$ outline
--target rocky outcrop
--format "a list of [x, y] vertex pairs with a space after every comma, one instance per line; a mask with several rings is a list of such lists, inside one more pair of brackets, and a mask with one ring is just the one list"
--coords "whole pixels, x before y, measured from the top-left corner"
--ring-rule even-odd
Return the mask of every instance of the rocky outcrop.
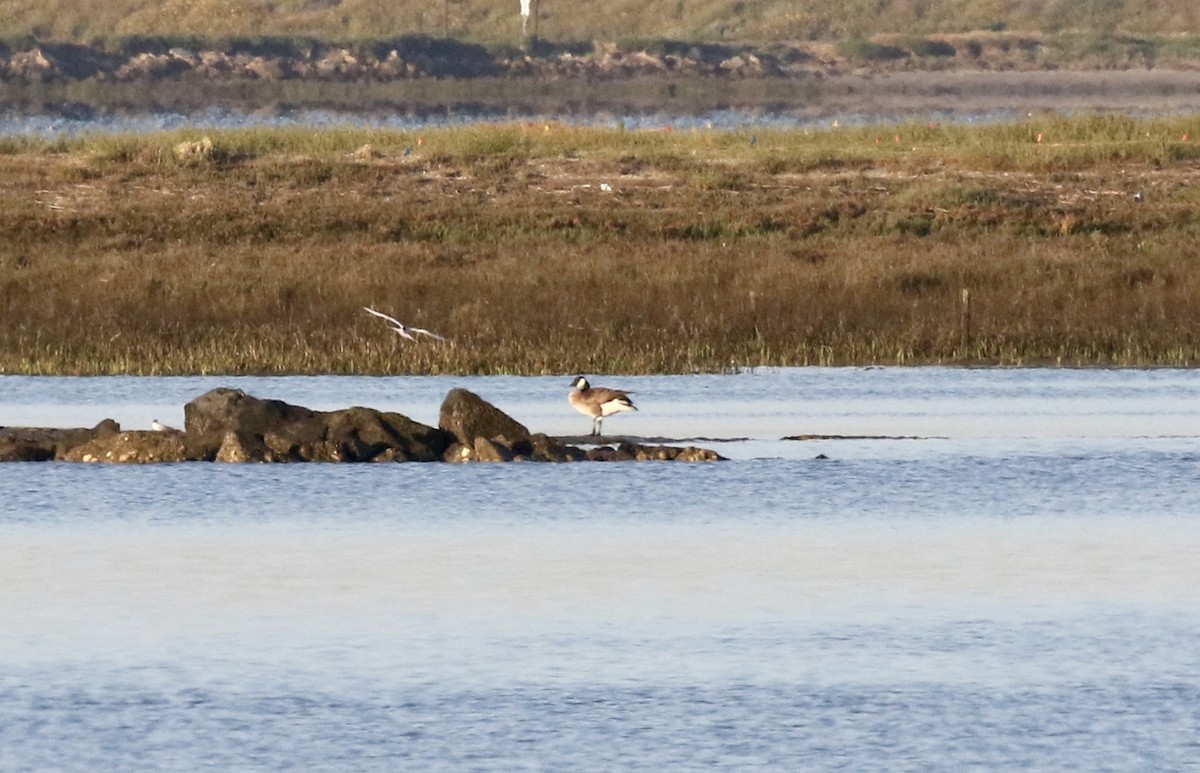
[[442, 430], [419, 423], [401, 414], [390, 412], [382, 412], [367, 408], [355, 407], [326, 414], [326, 442], [329, 449], [340, 457], [329, 461], [440, 461], [452, 441], [451, 437]]
[[522, 424], [469, 390], [457, 388], [448, 393], [439, 411], [439, 427], [455, 437], [456, 441], [445, 455], [446, 461], [455, 462], [483, 461], [490, 462], [531, 460], [556, 462], [579, 461], [587, 457], [581, 449], [568, 446], [541, 433], [533, 434]]
[[277, 400], [261, 399], [235, 389], [217, 387], [185, 405], [185, 430], [121, 432], [118, 424], [108, 419], [91, 429], [0, 428], [0, 461], [62, 461], [116, 463], [149, 463], [203, 461], [237, 463], [260, 462], [403, 462], [407, 461], [488, 462], [536, 461], [547, 462], [607, 461], [714, 461], [722, 458], [711, 450], [626, 442], [586, 450], [540, 433], [531, 433], [524, 425], [467, 389], [452, 389], [441, 406], [439, 427], [429, 427], [400, 414], [361, 407], [330, 411], [316, 411]]
[[96, 438], [69, 450], [62, 457], [63, 461], [80, 462], [127, 463], [149, 463], [182, 462], [186, 460], [185, 447], [183, 434], [179, 432], [127, 431]]
[[91, 429], [79, 428], [64, 429], [52, 428], [10, 427], [0, 428], [0, 461], [47, 461], [64, 459], [67, 453], [72, 449], [95, 439], [111, 436], [120, 432], [120, 426], [112, 419], [105, 419]]
[[402, 415], [358, 407], [323, 413], [277, 400], [263, 400], [234, 389], [216, 388], [185, 405], [186, 454], [192, 459], [231, 461], [327, 461], [331, 462], [398, 461], [440, 461], [454, 437], [441, 430], [418, 423]]
[[531, 434], [527, 428], [488, 402], [466, 389], [454, 388], [448, 393], [441, 406], [439, 414], [439, 427], [453, 434], [460, 443], [471, 444], [478, 437], [488, 438], [505, 437], [509, 442], [527, 440]]
[[[189, 458], [213, 461], [230, 433], [247, 445], [266, 447], [265, 438], [269, 433], [280, 438], [276, 445], [285, 455], [295, 446], [311, 444], [323, 439], [323, 430], [314, 411], [275, 400], [261, 400], [236, 389], [216, 388], [194, 399], [185, 406], [185, 423], [186, 445]], [[278, 459], [263, 459], [272, 462]]]

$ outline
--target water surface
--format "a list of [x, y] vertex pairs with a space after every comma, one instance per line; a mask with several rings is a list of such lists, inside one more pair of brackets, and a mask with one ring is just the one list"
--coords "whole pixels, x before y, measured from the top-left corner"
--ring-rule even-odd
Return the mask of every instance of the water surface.
[[[723, 464], [425, 465], [0, 465], [0, 770], [248, 769], [377, 770], [649, 769], [1187, 769], [1200, 755], [1194, 732], [1200, 717], [1200, 615], [1192, 598], [1200, 580], [1200, 422], [1194, 414], [1200, 376], [1183, 370], [984, 370], [887, 368], [766, 370], [734, 375], [591, 378], [634, 390], [641, 412], [610, 418], [606, 429], [647, 436], [702, 438], [733, 460]], [[432, 422], [447, 389], [465, 385], [535, 429], [561, 435], [585, 431], [590, 420], [569, 410], [562, 378], [0, 378], [0, 424], [93, 424], [105, 416], [141, 428], [153, 417], [182, 424], [182, 403], [218, 384], [323, 409], [363, 403]], [[802, 433], [843, 437], [823, 440], [782, 440]]]

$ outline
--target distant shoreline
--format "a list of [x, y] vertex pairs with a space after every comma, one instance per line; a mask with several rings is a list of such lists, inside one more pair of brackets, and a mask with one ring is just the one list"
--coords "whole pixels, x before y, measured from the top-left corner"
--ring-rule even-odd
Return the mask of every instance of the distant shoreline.
[[99, 116], [169, 113], [188, 115], [216, 109], [263, 115], [279, 115], [316, 110], [359, 116], [407, 115], [422, 119], [467, 116], [472, 120], [503, 122], [531, 117], [571, 117], [610, 116], [616, 121], [636, 115], [695, 116], [719, 110], [785, 116], [796, 124], [842, 120], [870, 122], [1014, 120], [1038, 113], [1119, 113], [1143, 117], [1192, 114], [1200, 110], [1200, 78], [1192, 71], [1155, 69], [1114, 71], [928, 71], [868, 72], [733, 80], [717, 77], [642, 75], [602, 82], [570, 77], [550, 81], [504, 78], [445, 79], [381, 82], [178, 80], [0, 83], [0, 97], [8, 115], [49, 116], [86, 120]]
[[1008, 110], [1020, 115], [1037, 111], [1112, 111], [1159, 115], [1187, 113], [1200, 108], [1200, 59], [1176, 41], [1146, 40], [1136, 47], [1123, 38], [1098, 37], [1081, 49], [1062, 36], [983, 32], [959, 35], [881, 36], [870, 40], [716, 43], [669, 40], [565, 42], [530, 40], [524, 47], [496, 46], [418, 35], [349, 43], [285, 37], [214, 39], [143, 37], [88, 44], [32, 40], [0, 42], [0, 101], [10, 114], [193, 112], [215, 107], [238, 111], [330, 110], [357, 114], [449, 111], [507, 115], [586, 115], [590, 113], [691, 115], [721, 109], [798, 112], [818, 119], [852, 113], [907, 117], [929, 114], [976, 115]]

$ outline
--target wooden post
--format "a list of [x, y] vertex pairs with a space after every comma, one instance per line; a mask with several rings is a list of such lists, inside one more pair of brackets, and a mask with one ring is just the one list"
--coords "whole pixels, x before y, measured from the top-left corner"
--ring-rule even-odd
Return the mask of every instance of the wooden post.
[[964, 358], [970, 349], [971, 341], [971, 297], [969, 289], [965, 288], [961, 290], [960, 316], [960, 328], [961, 340], [960, 345]]

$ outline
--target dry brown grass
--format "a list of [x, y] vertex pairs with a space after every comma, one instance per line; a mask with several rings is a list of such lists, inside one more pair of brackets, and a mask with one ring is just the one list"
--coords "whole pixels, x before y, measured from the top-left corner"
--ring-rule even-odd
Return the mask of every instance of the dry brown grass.
[[[0, 371], [40, 373], [295, 373], [661, 371], [820, 363], [1194, 364], [1200, 357], [1200, 266], [1196, 259], [1199, 162], [1184, 120], [1145, 123], [1108, 118], [980, 129], [911, 127], [846, 131], [744, 134], [731, 132], [624, 132], [556, 126], [504, 126], [410, 134], [367, 132], [252, 132], [215, 135], [212, 156], [184, 162], [172, 153], [182, 134], [10, 146], [0, 164]], [[366, 304], [447, 336], [453, 343], [405, 343], [360, 309]], [[972, 296], [970, 339], [964, 342], [959, 301], [964, 287]]]
[[[576, 40], [669, 37], [708, 40], [836, 39], [885, 32], [916, 34], [951, 33], [988, 29], [1026, 32], [1076, 30], [1146, 34], [1170, 34], [1200, 28], [1200, 10], [1190, 3], [1155, 0], [1054, 0], [1045, 3], [1020, 0], [856, 0], [840, 3], [797, 3], [791, 0], [761, 0], [735, 3], [697, 0], [613, 0], [603, 3], [565, 3], [558, 0], [540, 0], [536, 31], [545, 38]], [[327, 38], [385, 36], [418, 33], [493, 41], [518, 41], [523, 33], [515, 0], [457, 0], [432, 3], [409, 0], [342, 0], [336, 3], [307, 0], [108, 0], [98, 3], [77, 0], [4, 0], [5, 33], [77, 39], [114, 35], [313, 35]]]

